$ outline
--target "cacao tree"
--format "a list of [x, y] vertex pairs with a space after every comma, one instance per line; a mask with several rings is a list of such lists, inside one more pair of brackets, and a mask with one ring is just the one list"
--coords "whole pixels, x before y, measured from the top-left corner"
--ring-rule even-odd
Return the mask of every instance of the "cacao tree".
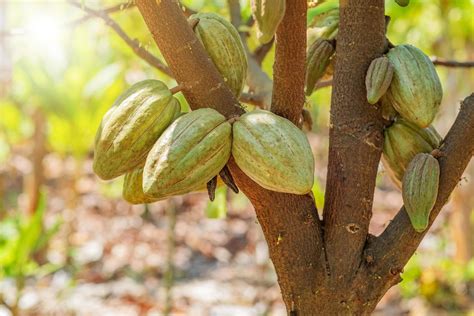
[[[109, 179], [126, 173], [124, 197], [132, 203], [150, 202], [207, 187], [212, 200], [218, 174], [232, 188], [241, 190], [251, 201], [266, 239], [287, 310], [290, 315], [362, 315], [371, 313], [388, 289], [402, 280], [400, 274], [457, 184], [474, 152], [474, 94], [462, 101], [458, 117], [443, 141], [430, 125], [441, 101], [441, 85], [431, 62], [421, 51], [409, 45], [394, 46], [385, 37], [386, 23], [383, 0], [340, 0], [334, 19], [335, 27], [311, 45], [307, 45], [307, 17], [308, 4], [306, 0], [254, 0], [252, 5], [264, 51], [275, 45], [275, 57], [272, 82], [259, 68], [259, 53], [243, 57], [246, 44], [228, 20], [199, 12], [187, 19], [187, 12], [174, 0], [136, 0], [135, 4], [169, 67], [152, 58], [140, 47], [134, 47], [140, 56], [175, 78], [193, 112], [181, 116], [174, 106], [164, 118], [135, 106], [137, 86], [124, 93], [103, 119], [96, 141], [95, 172], [103, 178]], [[306, 97], [310, 94], [330, 63], [334, 62], [328, 166], [324, 208], [320, 219], [311, 190], [314, 164], [304, 136], [300, 130]], [[378, 237], [369, 234], [376, 174], [383, 153], [384, 162], [398, 185], [402, 186], [409, 212], [403, 207]], [[157, 97], [151, 86], [140, 86], [147, 91], [140, 95], [140, 103], [151, 109], [166, 107], [174, 100], [168, 88], [157, 84], [162, 93]], [[260, 104], [264, 109], [246, 113], [239, 100], [248, 66], [247, 84], [262, 97]], [[229, 0], [232, 25], [242, 26], [239, 1]], [[226, 46], [232, 55], [211, 52], [209, 46]], [[113, 151], [125, 147], [131, 156], [122, 155], [116, 160]], [[401, 5], [407, 5], [409, 1], [396, 1]], [[90, 14], [102, 16], [91, 9]], [[156, 129], [145, 133], [153, 125]]]

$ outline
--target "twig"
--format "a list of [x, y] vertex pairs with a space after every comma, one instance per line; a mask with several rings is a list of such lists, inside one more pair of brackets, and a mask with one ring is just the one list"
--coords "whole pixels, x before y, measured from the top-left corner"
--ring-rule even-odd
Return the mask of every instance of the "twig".
[[[101, 10], [102, 13], [109, 14], [115, 13], [117, 12], [136, 7], [133, 1], [128, 1], [123, 3], [112, 6]], [[94, 16], [89, 14], [75, 20], [67, 23], [66, 26], [74, 26], [82, 23], [94, 17]], [[81, 5], [83, 8], [82, 4]]]
[[319, 82], [316, 84], [314, 89], [313, 90], [313, 91], [323, 88], [328, 87], [333, 85], [333, 79], [329, 79], [329, 80]]
[[126, 44], [141, 58], [149, 64], [164, 73], [171, 77], [174, 77], [170, 69], [159, 59], [143, 47], [141, 45], [138, 41], [130, 38], [120, 26], [103, 11], [94, 10], [78, 2], [71, 0], [67, 1], [72, 5], [82, 10], [90, 15], [100, 18], [110, 27], [116, 32], [119, 37], [123, 39]]
[[474, 61], [467, 61], [463, 62], [452, 60], [448, 60], [438, 57], [435, 56], [430, 58], [434, 65], [448, 67], [454, 67], [467, 68], [474, 67]]
[[270, 50], [272, 49], [274, 41], [274, 37], [271, 41], [256, 48], [253, 54], [255, 59], [259, 65], [261, 65], [264, 59]]
[[264, 95], [249, 93], [242, 93], [239, 100], [244, 103], [255, 105], [261, 108], [264, 108]]

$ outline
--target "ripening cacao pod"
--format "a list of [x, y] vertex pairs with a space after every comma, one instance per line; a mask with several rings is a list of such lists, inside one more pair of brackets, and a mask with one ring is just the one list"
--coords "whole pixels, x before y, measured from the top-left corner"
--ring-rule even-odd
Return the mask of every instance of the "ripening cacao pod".
[[161, 134], [180, 113], [180, 104], [163, 82], [156, 80], [146, 80], [135, 84], [131, 87], [117, 99], [111, 108], [104, 116], [96, 135], [93, 168], [95, 173], [104, 180], [112, 179], [137, 168], [145, 159], [150, 149]]
[[392, 80], [393, 74], [393, 68], [388, 58], [383, 56], [373, 60], [370, 65], [367, 72], [365, 81], [367, 92], [367, 99], [370, 104], [376, 104], [379, 100], [386, 92], [389, 87]]
[[442, 89], [440, 81], [433, 64], [429, 58], [422, 51], [415, 47], [410, 45], [400, 45], [390, 50], [387, 55], [394, 69], [393, 79], [387, 92], [387, 96], [399, 114], [407, 120], [418, 125], [420, 127], [427, 127], [433, 120], [438, 111], [442, 97]]
[[122, 195], [124, 199], [128, 202], [132, 204], [145, 204], [152, 203], [158, 201], [158, 199], [152, 197], [145, 194], [142, 187], [143, 179], [143, 168], [140, 168], [125, 174]]
[[322, 39], [318, 39], [309, 47], [307, 55], [306, 72], [305, 85], [306, 83], [306, 95], [310, 96], [313, 91], [315, 86], [319, 79], [321, 79], [325, 73], [326, 69], [329, 65], [331, 56], [333, 55], [335, 50], [333, 45], [329, 41]]
[[404, 7], [408, 6], [410, 1], [411, 0], [395, 0], [395, 1], [399, 6]]
[[413, 227], [418, 232], [423, 232], [428, 226], [430, 213], [437, 199], [440, 171], [438, 160], [429, 154], [422, 153], [415, 156], [408, 166], [403, 178], [402, 189], [402, 193], [405, 209], [409, 217]]
[[258, 30], [257, 33], [257, 39], [263, 44], [270, 42], [274, 36], [277, 30], [279, 24], [283, 18], [285, 13], [286, 5], [286, 0], [252, 0], [252, 6], [251, 4], [252, 13], [257, 25]]
[[194, 31], [197, 37], [203, 45], [214, 64], [222, 76], [224, 80], [237, 99], [239, 97], [244, 87], [248, 67], [247, 58], [244, 47], [238, 32], [232, 24], [222, 17], [213, 13], [198, 13], [190, 16], [189, 20], [196, 19], [199, 21], [195, 27]]
[[256, 110], [243, 115], [233, 123], [233, 135], [232, 154], [237, 164], [245, 174], [261, 186], [272, 191], [299, 194], [305, 194], [311, 191], [314, 175], [314, 160], [311, 148], [304, 133], [288, 120], [265, 110]]
[[178, 195], [201, 189], [215, 176], [221, 171], [226, 164], [230, 156], [232, 140], [230, 124], [223, 115], [210, 108], [203, 108], [188, 113], [178, 118], [166, 129], [150, 151], [146, 160], [143, 176], [143, 188], [146, 195], [161, 199], [168, 196]]
[[385, 130], [385, 136], [383, 150], [382, 160], [393, 182], [400, 188], [402, 179], [408, 165], [415, 156], [420, 153], [429, 153], [440, 145], [441, 137], [433, 127], [421, 128], [403, 119], [399, 118], [392, 126]]

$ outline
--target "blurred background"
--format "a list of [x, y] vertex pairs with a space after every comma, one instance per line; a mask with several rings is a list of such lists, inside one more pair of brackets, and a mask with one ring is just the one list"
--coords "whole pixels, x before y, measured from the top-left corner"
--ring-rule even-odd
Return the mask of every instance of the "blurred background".
[[[140, 58], [118, 33], [122, 29], [132, 42], [159, 57], [159, 53], [134, 4], [116, 0], [81, 0], [75, 6], [60, 0], [0, 0], [0, 315], [286, 315], [273, 267], [268, 257], [267, 247], [252, 207], [244, 195], [218, 189], [216, 201], [209, 204], [206, 193], [196, 193], [148, 205], [131, 206], [121, 198], [122, 180], [103, 182], [93, 174], [91, 161], [95, 132], [103, 115], [120, 93], [137, 81], [154, 77], [173, 87], [176, 82]], [[402, 283], [389, 291], [377, 308], [376, 315], [474, 315], [474, 180], [474, 167], [472, 162], [450, 200], [404, 271]], [[474, 0], [415, 0], [406, 8], [400, 8], [391, 0], [386, 0], [386, 14], [392, 18], [387, 35], [394, 44], [408, 43], [417, 46], [430, 56], [459, 61], [474, 60]], [[316, 158], [316, 182], [313, 190], [319, 211], [323, 206], [327, 159], [329, 111], [331, 88], [327, 86], [314, 93], [307, 104], [314, 123], [308, 135]], [[443, 105], [434, 124], [442, 136], [446, 134], [459, 109], [459, 101], [471, 93], [474, 86], [474, 68], [436, 66], [444, 89]], [[378, 235], [402, 205], [401, 197], [381, 167], [377, 182], [371, 232]], [[181, 1], [191, 10], [216, 12], [228, 18], [229, 12], [226, 0]], [[263, 60], [263, 68], [268, 75], [272, 75], [273, 53], [272, 49]], [[240, 0], [243, 22], [250, 17], [249, 0]], [[248, 48], [258, 48], [253, 28], [249, 28]], [[177, 94], [185, 111], [187, 106], [182, 95]], [[316, 11], [311, 8], [308, 23]]]

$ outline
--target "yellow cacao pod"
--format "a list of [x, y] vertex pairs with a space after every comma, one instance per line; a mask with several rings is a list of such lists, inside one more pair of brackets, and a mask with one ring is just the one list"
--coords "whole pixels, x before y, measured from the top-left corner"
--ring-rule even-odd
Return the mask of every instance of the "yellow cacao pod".
[[437, 199], [439, 182], [440, 170], [438, 160], [429, 154], [422, 153], [415, 156], [408, 166], [403, 178], [402, 189], [402, 193], [405, 209], [409, 217], [413, 227], [418, 232], [423, 232], [428, 226], [430, 213]]
[[410, 45], [400, 45], [390, 50], [387, 55], [394, 69], [393, 79], [387, 92], [387, 96], [394, 107], [401, 116], [407, 120], [423, 128], [429, 126], [437, 113], [442, 99], [442, 89], [440, 81], [433, 64], [429, 58], [422, 51], [415, 47]]
[[245, 174], [261, 186], [272, 191], [300, 194], [305, 194], [311, 191], [314, 177], [314, 160], [311, 148], [304, 133], [288, 120], [265, 110], [256, 110], [243, 115], [233, 123], [233, 135], [232, 154], [237, 164]]
[[335, 51], [333, 45], [329, 41], [322, 39], [318, 39], [310, 46], [307, 53], [306, 74], [305, 82], [306, 88], [306, 95], [309, 96], [311, 95], [317, 82], [322, 78], [330, 62], [330, 59], [334, 52]]
[[367, 72], [365, 81], [367, 93], [367, 99], [370, 104], [376, 104], [379, 100], [386, 92], [389, 87], [392, 80], [393, 74], [393, 67], [387, 57], [383, 56], [373, 60], [370, 65]]
[[274, 36], [277, 30], [279, 24], [282, 20], [284, 16], [286, 7], [286, 0], [252, 0], [252, 6], [251, 4], [252, 13], [257, 25], [258, 30], [257, 33], [257, 39], [263, 44], [270, 42]]
[[132, 204], [147, 204], [155, 202], [159, 200], [148, 195], [144, 193], [142, 185], [143, 181], [143, 168], [140, 168], [125, 174], [122, 195], [124, 199], [128, 202]]
[[161, 134], [180, 113], [180, 104], [163, 82], [156, 80], [146, 80], [135, 84], [131, 87], [117, 99], [111, 108], [104, 116], [96, 135], [93, 168], [95, 173], [104, 180], [112, 179], [135, 169], [145, 160], [150, 149]]
[[203, 108], [185, 114], [174, 121], [161, 136], [150, 151], [146, 160], [143, 176], [143, 188], [146, 195], [161, 199], [168, 196], [178, 195], [198, 190], [206, 186], [206, 183], [219, 173], [227, 162], [230, 156], [232, 140], [230, 124], [223, 115], [210, 108]]
[[385, 135], [382, 159], [385, 167], [394, 183], [400, 188], [402, 180], [408, 165], [415, 156], [420, 153], [429, 153], [440, 145], [441, 137], [433, 127], [421, 128], [414, 124], [402, 119], [398, 119], [392, 126], [385, 130]]
[[238, 32], [232, 24], [222, 17], [213, 13], [198, 13], [190, 16], [189, 20], [196, 19], [200, 20], [194, 29], [196, 35], [206, 50], [214, 64], [224, 79], [226, 83], [235, 96], [238, 98], [243, 90], [247, 73], [248, 62], [242, 41]]

